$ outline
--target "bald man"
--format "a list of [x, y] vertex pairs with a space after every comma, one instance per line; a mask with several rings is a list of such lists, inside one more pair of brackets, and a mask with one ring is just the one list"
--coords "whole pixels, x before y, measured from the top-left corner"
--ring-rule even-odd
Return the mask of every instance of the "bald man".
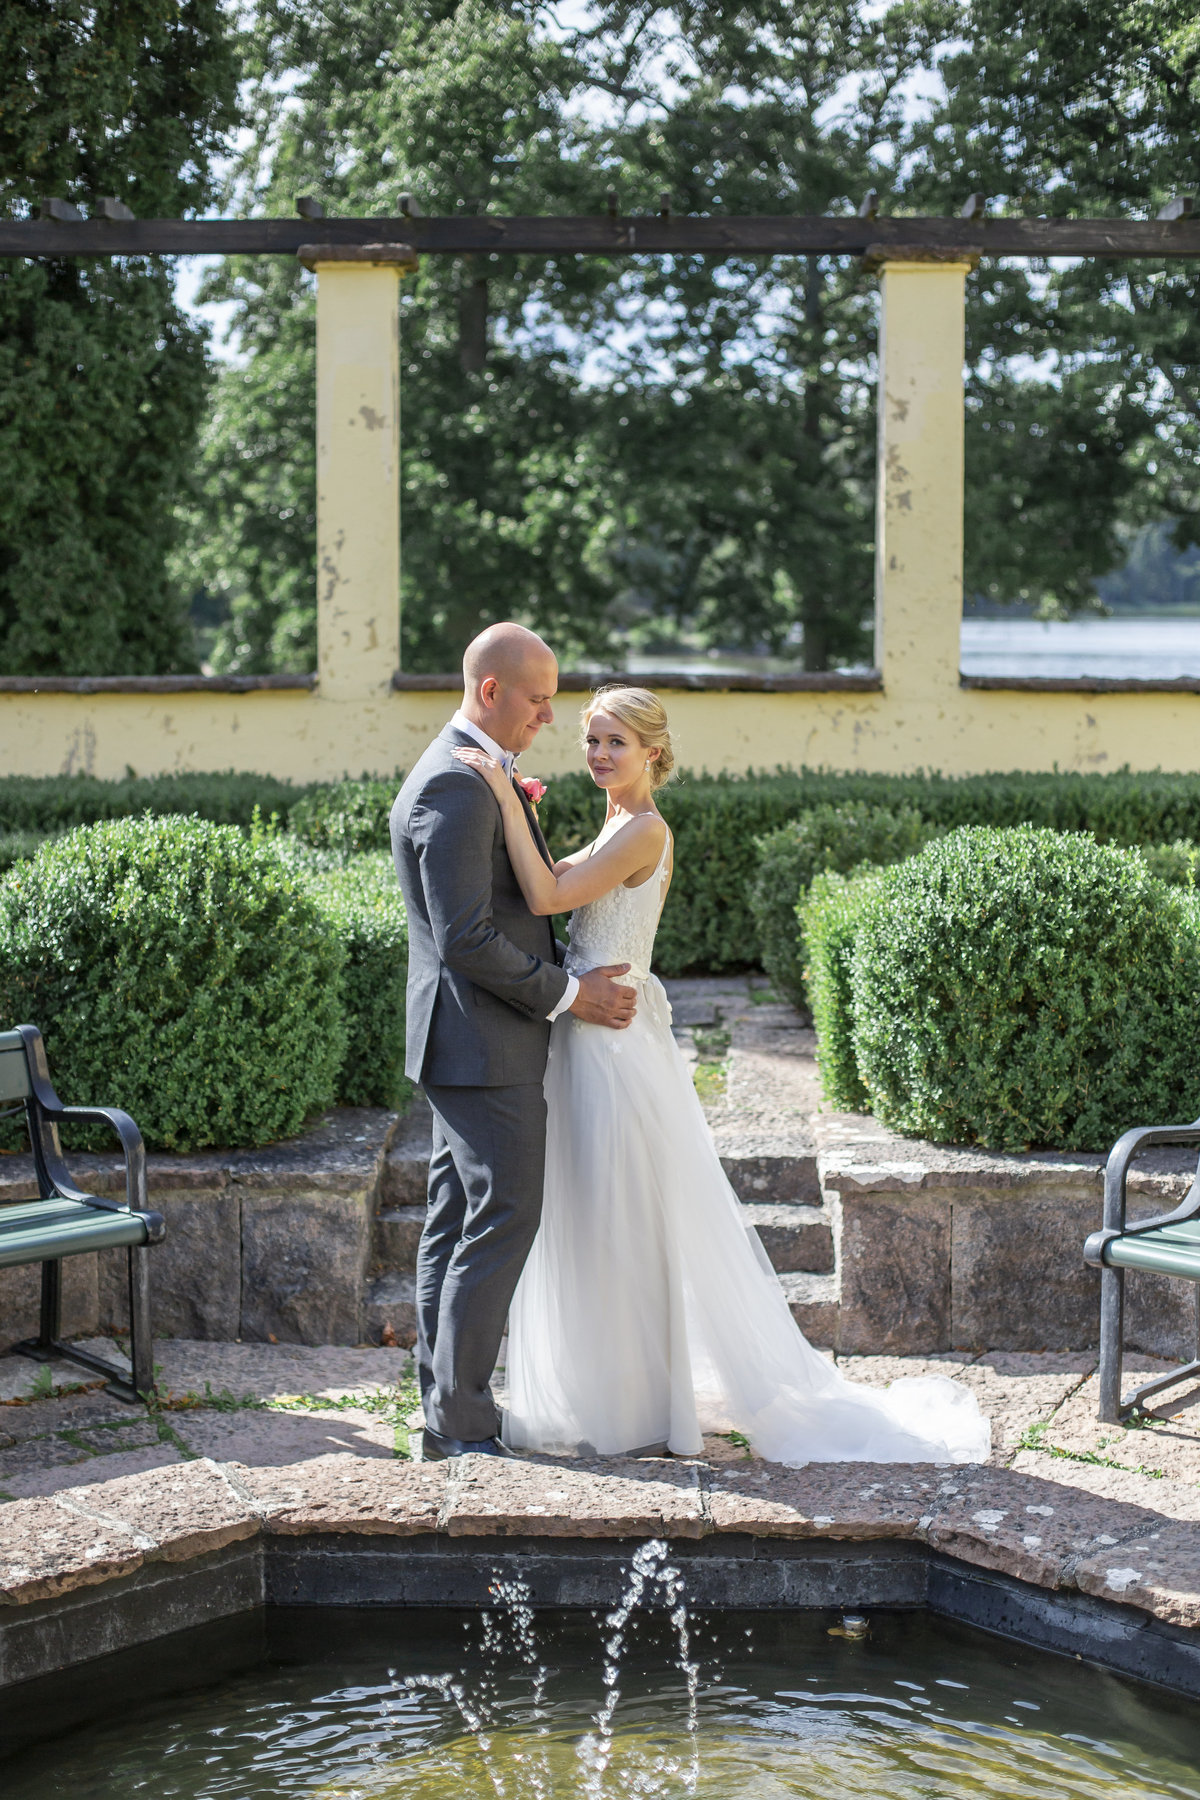
[[[633, 1017], [633, 990], [613, 984], [628, 964], [571, 977], [560, 965], [550, 921], [530, 912], [509, 862], [500, 807], [483, 777], [453, 757], [455, 746], [479, 744], [509, 769], [553, 715], [558, 663], [546, 643], [518, 624], [490, 626], [466, 648], [463, 705], [412, 770], [391, 809], [391, 842], [409, 917], [406, 1074], [423, 1086], [434, 1115], [428, 1210], [417, 1258], [417, 1359], [426, 1425], [422, 1447], [427, 1461], [473, 1453], [504, 1456], [490, 1381], [512, 1297], [540, 1221], [547, 1128], [543, 1085], [552, 1019], [568, 1009], [589, 1022], [623, 1029]], [[525, 805], [530, 831], [547, 863], [552, 861], [532, 808]]]

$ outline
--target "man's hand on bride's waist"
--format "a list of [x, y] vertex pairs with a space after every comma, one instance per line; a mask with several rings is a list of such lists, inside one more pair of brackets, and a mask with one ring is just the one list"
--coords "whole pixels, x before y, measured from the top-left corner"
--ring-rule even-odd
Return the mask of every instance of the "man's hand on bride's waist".
[[628, 974], [631, 964], [621, 963], [591, 970], [579, 976], [579, 990], [569, 1011], [585, 1022], [623, 1030], [630, 1024], [636, 1010], [636, 994], [634, 988], [620, 985], [617, 978]]

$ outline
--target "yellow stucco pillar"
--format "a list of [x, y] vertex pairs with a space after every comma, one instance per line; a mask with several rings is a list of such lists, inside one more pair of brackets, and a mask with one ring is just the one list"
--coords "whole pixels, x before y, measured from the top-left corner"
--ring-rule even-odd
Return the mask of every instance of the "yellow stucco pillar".
[[882, 672], [886, 691], [897, 697], [936, 704], [958, 690], [963, 575], [965, 279], [970, 262], [886, 259], [881, 262], [881, 312], [879, 340], [875, 619], [875, 662]]
[[299, 257], [317, 275], [317, 494], [318, 672], [321, 698], [346, 702], [377, 700], [388, 691], [393, 673], [399, 666], [400, 628], [399, 332], [398, 285], [401, 274], [418, 266], [414, 251], [403, 245], [305, 247]]

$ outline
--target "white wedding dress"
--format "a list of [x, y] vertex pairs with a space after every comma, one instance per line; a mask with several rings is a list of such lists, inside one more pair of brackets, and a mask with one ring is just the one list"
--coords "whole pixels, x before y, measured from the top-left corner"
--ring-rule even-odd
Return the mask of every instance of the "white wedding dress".
[[613, 1456], [663, 1446], [682, 1457], [701, 1454], [703, 1432], [739, 1431], [767, 1459], [795, 1466], [813, 1461], [980, 1462], [990, 1453], [990, 1429], [969, 1389], [940, 1376], [902, 1379], [883, 1392], [849, 1382], [807, 1342], [793, 1320], [777, 1278], [722, 1169], [687, 1066], [673, 1037], [669, 1002], [649, 963], [669, 873], [669, 835], [655, 874], [638, 888], [618, 887], [573, 913], [566, 967], [573, 972], [628, 961], [637, 994], [637, 1014], [627, 1031], [589, 1025], [566, 1013], [553, 1023], [546, 1081], [548, 1132], [543, 1219], [511, 1308], [505, 1441], [515, 1449]]

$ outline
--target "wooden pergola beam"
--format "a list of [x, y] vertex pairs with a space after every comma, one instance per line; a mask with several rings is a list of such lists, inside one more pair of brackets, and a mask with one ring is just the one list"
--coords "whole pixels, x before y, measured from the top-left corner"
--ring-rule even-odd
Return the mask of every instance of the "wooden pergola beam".
[[0, 256], [29, 258], [112, 255], [294, 254], [303, 246], [347, 246], [402, 242], [425, 254], [544, 254], [623, 255], [632, 253], [723, 256], [942, 252], [971, 260], [980, 256], [1167, 258], [1200, 258], [1200, 216], [1150, 220], [975, 217], [672, 216], [506, 217], [475, 215], [458, 217], [197, 219], [127, 220], [100, 217], [61, 222], [51, 218], [0, 222]]

